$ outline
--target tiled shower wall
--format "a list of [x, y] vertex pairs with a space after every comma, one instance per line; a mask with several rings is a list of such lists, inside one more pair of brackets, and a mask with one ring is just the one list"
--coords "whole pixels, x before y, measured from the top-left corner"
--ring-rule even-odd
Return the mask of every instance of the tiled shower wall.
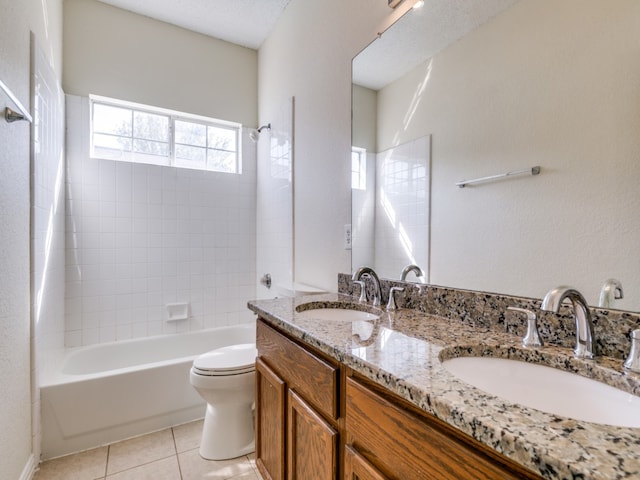
[[[65, 343], [67, 347], [194, 330], [251, 321], [253, 317], [245, 306], [248, 299], [255, 297], [255, 223], [256, 147], [245, 132], [242, 139], [242, 175], [93, 159], [89, 158], [89, 116], [88, 99], [67, 95], [67, 145], [66, 288]], [[189, 302], [189, 319], [169, 322], [166, 304]]]
[[374, 266], [375, 252], [375, 215], [376, 207], [376, 153], [371, 152], [367, 152], [366, 157], [366, 170], [365, 179], [366, 181], [364, 189], [352, 189], [352, 271], [361, 266]]
[[430, 136], [425, 136], [377, 154], [376, 161], [375, 245], [374, 267], [380, 276], [399, 279], [403, 267], [410, 264], [417, 264], [429, 275], [429, 227], [430, 197]]

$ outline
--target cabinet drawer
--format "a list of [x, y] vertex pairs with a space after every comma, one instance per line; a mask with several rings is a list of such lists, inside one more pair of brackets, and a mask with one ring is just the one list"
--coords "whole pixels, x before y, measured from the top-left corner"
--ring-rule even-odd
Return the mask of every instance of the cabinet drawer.
[[478, 480], [537, 479], [541, 478], [480, 444], [476, 441], [426, 413], [422, 416], [401, 407], [393, 401], [372, 390], [351, 378], [346, 379], [346, 429], [349, 443], [386, 476], [391, 479], [414, 480], [430, 479], [447, 480], [473, 479]]
[[388, 480], [351, 447], [345, 445], [345, 474], [344, 476], [345, 480]]
[[258, 355], [265, 362], [286, 382], [288, 387], [294, 389], [304, 397], [316, 410], [330, 418], [337, 419], [339, 415], [338, 389], [339, 369], [303, 348], [263, 322], [259, 320], [257, 326], [257, 335]]

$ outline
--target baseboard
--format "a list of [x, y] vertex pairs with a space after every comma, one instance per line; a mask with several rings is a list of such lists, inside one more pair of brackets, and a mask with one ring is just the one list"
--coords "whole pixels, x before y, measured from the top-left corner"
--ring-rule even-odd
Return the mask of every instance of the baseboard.
[[29, 457], [27, 462], [18, 480], [32, 480], [36, 470], [37, 464], [35, 458], [32, 453]]

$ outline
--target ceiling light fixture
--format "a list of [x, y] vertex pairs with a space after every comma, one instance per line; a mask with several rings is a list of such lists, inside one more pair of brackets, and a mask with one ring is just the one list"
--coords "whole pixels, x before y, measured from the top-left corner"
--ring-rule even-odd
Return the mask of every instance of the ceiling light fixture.
[[424, 0], [418, 0], [413, 6], [412, 8], [414, 9], [418, 9], [424, 6], [425, 2]]

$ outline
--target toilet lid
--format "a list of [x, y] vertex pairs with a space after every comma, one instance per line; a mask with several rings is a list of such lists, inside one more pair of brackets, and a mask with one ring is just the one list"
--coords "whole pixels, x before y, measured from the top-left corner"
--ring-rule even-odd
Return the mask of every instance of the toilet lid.
[[240, 344], [223, 347], [206, 353], [196, 358], [193, 363], [193, 369], [203, 374], [210, 375], [218, 373], [224, 375], [229, 375], [249, 372], [255, 370], [255, 361], [257, 353], [255, 343]]

